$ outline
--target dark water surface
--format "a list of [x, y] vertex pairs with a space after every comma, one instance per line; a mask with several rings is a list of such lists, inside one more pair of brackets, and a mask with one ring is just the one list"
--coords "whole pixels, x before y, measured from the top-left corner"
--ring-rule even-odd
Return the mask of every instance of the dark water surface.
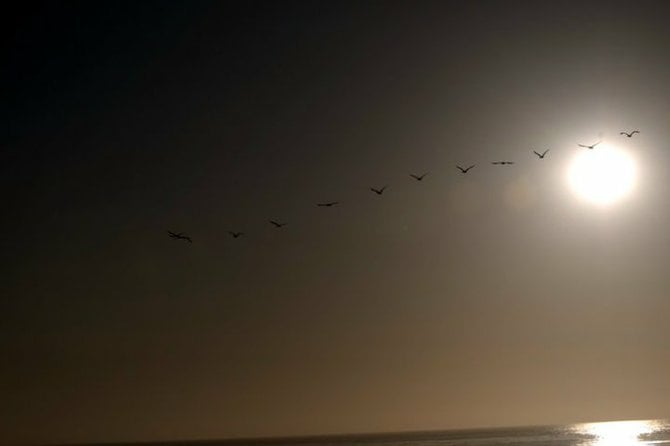
[[387, 434], [353, 435], [315, 437], [238, 440], [184, 441], [165, 443], [144, 443], [144, 445], [199, 446], [250, 446], [254, 445], [269, 446], [476, 446], [502, 445], [513, 446], [517, 445], [532, 446], [548, 445], [557, 446], [612, 446], [657, 445], [670, 444], [670, 420], [636, 420], [555, 426], [502, 428]]

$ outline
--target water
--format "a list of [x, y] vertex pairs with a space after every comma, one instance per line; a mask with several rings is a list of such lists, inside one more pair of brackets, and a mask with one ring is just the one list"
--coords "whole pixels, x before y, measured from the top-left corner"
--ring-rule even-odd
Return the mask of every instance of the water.
[[599, 446], [670, 445], [670, 420], [640, 420], [538, 427], [481, 429], [453, 431], [392, 434], [366, 435], [308, 438], [213, 442], [209, 445], [242, 446], [260, 445], [265, 446], [490, 446], [494, 445], [517, 446]]
[[273, 439], [183, 442], [159, 443], [171, 446], [491, 446], [495, 445], [514, 446], [611, 446], [670, 445], [670, 420], [641, 420], [535, 427], [476, 429], [468, 430], [386, 434], [353, 435]]

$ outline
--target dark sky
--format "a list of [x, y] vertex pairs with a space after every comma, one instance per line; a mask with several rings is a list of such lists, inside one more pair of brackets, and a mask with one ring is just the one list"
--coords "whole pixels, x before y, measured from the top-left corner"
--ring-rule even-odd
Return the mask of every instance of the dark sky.
[[[0, 441], [20, 443], [152, 440], [412, 430], [670, 416], [670, 144], [670, 7], [667, 2], [146, 2], [32, 3], [4, 16], [1, 187], [3, 194], [0, 248], [0, 394]], [[631, 196], [606, 209], [584, 203], [569, 190], [565, 172], [580, 143], [600, 140], [629, 150], [637, 160], [638, 182]], [[167, 230], [188, 233], [194, 243], [169, 239]], [[635, 127], [643, 132], [628, 140], [618, 133]], [[454, 165], [478, 164], [465, 176]], [[515, 160], [514, 166], [491, 166], [498, 159]], [[342, 202], [328, 209], [314, 206], [321, 201]], [[551, 149], [543, 161], [530, 151]], [[382, 197], [367, 189], [389, 185]], [[407, 174], [430, 172], [421, 183]], [[268, 219], [289, 223], [275, 230]], [[228, 230], [246, 232], [234, 240]]]

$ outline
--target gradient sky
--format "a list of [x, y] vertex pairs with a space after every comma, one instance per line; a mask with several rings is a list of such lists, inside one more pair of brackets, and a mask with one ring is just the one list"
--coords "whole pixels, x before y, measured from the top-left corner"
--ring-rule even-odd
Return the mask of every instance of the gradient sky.
[[[1, 248], [0, 441], [20, 443], [151, 440], [414, 430], [670, 416], [670, 31], [668, 2], [103, 2], [34, 3], [4, 17], [7, 47], [2, 71], [4, 131], [0, 162], [3, 208]], [[582, 144], [601, 139], [630, 151], [638, 162], [639, 180], [631, 197], [607, 209], [583, 203], [566, 186], [566, 168]], [[194, 244], [169, 239], [166, 230], [187, 232]], [[478, 163], [468, 175], [460, 175], [454, 165]], [[618, 131], [637, 127], [643, 132], [628, 140]], [[513, 159], [514, 167], [490, 166], [496, 159]], [[341, 200], [334, 208], [316, 208], [315, 202]], [[267, 219], [288, 221], [286, 228], [273, 229]], [[540, 162], [530, 150], [552, 149]], [[390, 185], [381, 198], [367, 188]], [[431, 172], [421, 184], [407, 174]], [[247, 233], [234, 240], [228, 230]]]

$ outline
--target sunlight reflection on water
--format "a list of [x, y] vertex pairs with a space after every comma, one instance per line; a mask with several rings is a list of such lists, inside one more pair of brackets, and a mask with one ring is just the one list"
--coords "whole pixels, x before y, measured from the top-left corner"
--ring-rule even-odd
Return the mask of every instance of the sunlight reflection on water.
[[668, 440], [654, 440], [654, 432], [660, 432], [664, 427], [660, 421], [650, 420], [637, 420], [633, 421], [604, 422], [575, 425], [575, 431], [580, 434], [590, 437], [591, 439], [582, 444], [584, 445], [603, 446], [620, 446], [647, 445], [668, 443]]

